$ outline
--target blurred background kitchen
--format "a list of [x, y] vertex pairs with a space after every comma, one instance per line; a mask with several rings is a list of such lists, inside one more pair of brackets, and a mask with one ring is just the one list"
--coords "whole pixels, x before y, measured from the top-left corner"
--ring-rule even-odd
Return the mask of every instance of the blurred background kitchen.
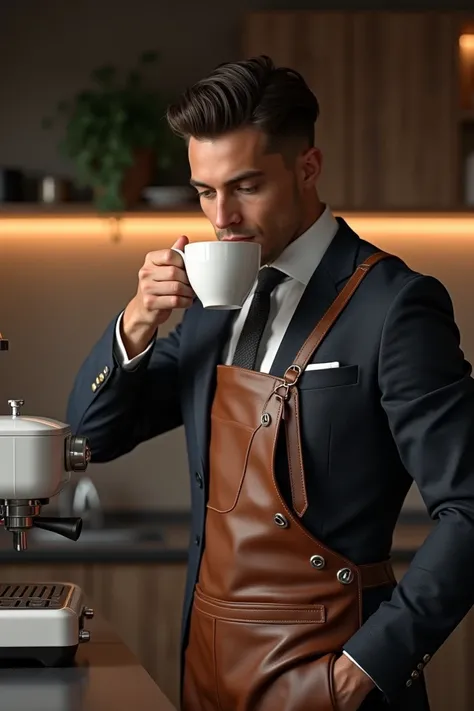
[[[166, 103], [220, 62], [263, 53], [302, 72], [319, 99], [321, 110], [315, 137], [325, 156], [320, 194], [360, 235], [401, 256], [414, 268], [440, 278], [451, 293], [466, 357], [474, 362], [474, 7], [442, 1], [382, 3], [245, 0], [238, 2], [176, 0], [167, 7], [152, 0], [84, 0], [80, 3], [45, 0], [1, 0], [0, 11], [0, 330], [10, 341], [10, 352], [0, 354], [0, 414], [8, 413], [8, 398], [25, 398], [24, 413], [64, 419], [67, 398], [78, 367], [104, 329], [135, 293], [137, 273], [148, 251], [171, 245], [181, 233], [194, 240], [214, 237], [188, 185], [189, 175], [184, 147], [170, 135], [162, 118]], [[20, 559], [5, 544], [0, 578], [59, 577], [79, 582], [99, 602], [107, 600], [106, 613], [164, 691], [176, 702], [180, 607], [189, 531], [189, 484], [183, 432], [178, 429], [109, 464], [90, 466], [83, 482], [49, 507], [83, 511], [90, 530], [109, 531], [75, 545], [36, 541]], [[474, 692], [468, 663], [474, 642], [473, 620], [466, 619], [427, 669], [434, 711], [451, 707], [457, 711], [473, 708]], [[414, 485], [407, 498], [394, 543], [394, 559], [400, 576], [429, 529], [422, 499]], [[120, 121], [133, 117], [133, 131], [120, 132]], [[107, 94], [111, 85], [119, 87], [112, 104]], [[182, 318], [179, 312], [167, 328]]]

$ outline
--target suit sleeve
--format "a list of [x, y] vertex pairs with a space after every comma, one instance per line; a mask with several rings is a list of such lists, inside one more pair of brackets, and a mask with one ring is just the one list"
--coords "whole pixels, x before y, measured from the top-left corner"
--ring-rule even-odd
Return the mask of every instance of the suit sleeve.
[[392, 304], [384, 323], [379, 356], [379, 380], [382, 404], [403, 465], [416, 481], [430, 517], [437, 523], [414, 557], [408, 570], [388, 601], [383, 603], [348, 642], [344, 648], [370, 676], [389, 699], [416, 684], [417, 675], [469, 611], [474, 601], [474, 382], [471, 377], [471, 367], [464, 357], [449, 295], [441, 283], [432, 277], [416, 276], [403, 287]]
[[109, 325], [78, 371], [68, 402], [66, 418], [74, 434], [87, 435], [91, 448], [91, 462], [110, 461], [129, 452], [142, 442], [162, 433], [174, 429], [182, 424], [179, 390], [179, 356], [181, 329], [181, 323], [166, 337], [156, 339], [151, 347], [142, 356], [138, 364], [132, 369], [122, 367], [115, 336], [117, 319], [115, 318]]

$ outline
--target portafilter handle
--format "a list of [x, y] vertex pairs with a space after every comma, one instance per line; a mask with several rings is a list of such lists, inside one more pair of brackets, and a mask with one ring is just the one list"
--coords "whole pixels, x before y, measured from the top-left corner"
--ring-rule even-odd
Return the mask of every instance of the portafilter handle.
[[71, 540], [76, 541], [79, 539], [81, 532], [83, 523], [82, 518], [70, 517], [57, 517], [35, 516], [32, 520], [33, 525], [41, 529], [53, 532], [63, 536]]

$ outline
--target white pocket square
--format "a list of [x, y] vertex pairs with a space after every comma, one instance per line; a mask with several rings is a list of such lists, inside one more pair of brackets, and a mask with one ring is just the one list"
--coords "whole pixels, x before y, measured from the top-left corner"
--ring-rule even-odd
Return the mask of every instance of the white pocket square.
[[319, 370], [332, 368], [336, 368], [340, 367], [340, 363], [338, 362], [328, 362], [324, 363], [312, 363], [307, 365], [305, 370], [308, 371], [315, 370]]

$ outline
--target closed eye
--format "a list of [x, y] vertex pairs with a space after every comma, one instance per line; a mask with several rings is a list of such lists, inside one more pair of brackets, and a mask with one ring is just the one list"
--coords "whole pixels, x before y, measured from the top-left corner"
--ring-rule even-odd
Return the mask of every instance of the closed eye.
[[199, 198], [210, 198], [211, 196], [215, 196], [215, 191], [211, 190], [205, 190], [203, 191], [198, 191], [198, 194]]
[[241, 187], [240, 186], [239, 191], [245, 194], [253, 194], [257, 192], [257, 187], [255, 186], [251, 186], [253, 187]]

